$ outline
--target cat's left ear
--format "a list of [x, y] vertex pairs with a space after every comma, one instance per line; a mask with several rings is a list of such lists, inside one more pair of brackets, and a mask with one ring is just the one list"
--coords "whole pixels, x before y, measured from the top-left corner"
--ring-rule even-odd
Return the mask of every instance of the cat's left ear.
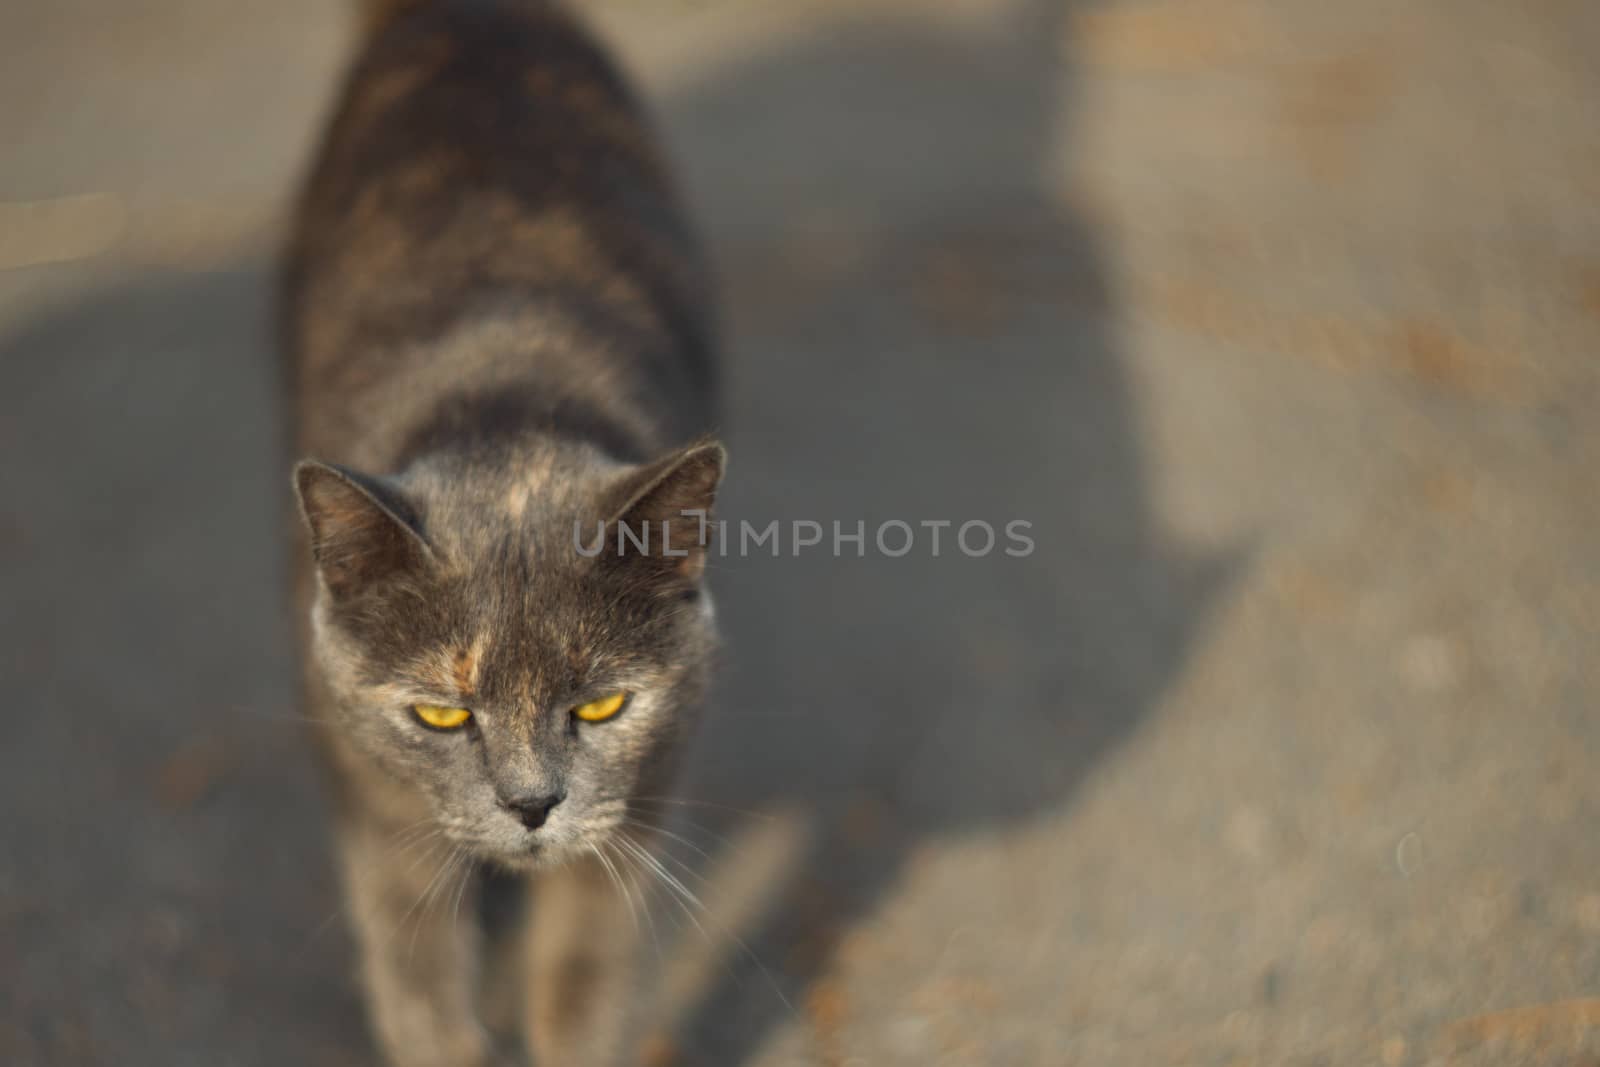
[[609, 553], [622, 556], [643, 555], [667, 566], [674, 574], [692, 581], [701, 575], [710, 538], [711, 513], [726, 464], [726, 449], [717, 441], [702, 441], [683, 447], [625, 475], [606, 495], [606, 510], [609, 517], [604, 526]]
[[401, 493], [379, 480], [339, 466], [308, 460], [296, 466], [294, 480], [303, 516], [309, 529], [313, 554], [326, 587], [336, 599], [345, 599], [403, 574], [413, 573], [431, 563], [432, 552], [417, 525], [415, 514]]

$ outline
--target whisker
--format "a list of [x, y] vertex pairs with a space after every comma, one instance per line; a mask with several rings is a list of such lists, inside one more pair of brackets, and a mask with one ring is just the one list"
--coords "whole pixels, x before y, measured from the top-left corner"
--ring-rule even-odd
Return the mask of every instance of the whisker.
[[316, 925], [307, 936], [296, 952], [303, 954], [308, 951], [318, 940], [344, 913], [344, 907], [342, 905], [337, 907]]
[[[686, 900], [694, 904], [706, 918], [716, 926], [721, 934], [733, 942], [748, 961], [756, 966], [777, 998], [791, 1015], [797, 1015], [794, 1007], [764, 963], [742, 938], [715, 920], [703, 902], [640, 845], [629, 837], [625, 831], [619, 830], [617, 841], [631, 851], [662, 879], [663, 883], [673, 890], [673, 899], [678, 901], [679, 906], [707, 940], [711, 940], [710, 936], [684, 902]], [[673, 859], [680, 865], [687, 867], [682, 860]], [[735, 975], [736, 981], [743, 981]]]
[[710, 854], [686, 838], [662, 827], [632, 818], [623, 818], [622, 823], [667, 837], [684, 845], [708, 861], [712, 860]]
[[[727, 837], [681, 811], [657, 812], [644, 810], [628, 813], [635, 815], [670, 821], [672, 825], [701, 834], [737, 856], [743, 857], [745, 853], [743, 848]], [[662, 829], [662, 823], [651, 824], [651, 829]]]
[[[665, 964], [657, 929], [654, 922], [653, 914], [649, 899], [641, 899], [641, 906], [656, 954], [658, 965]], [[638, 885], [633, 877], [635, 870], [629, 866], [624, 876], [637, 889]], [[626, 867], [623, 856], [620, 850], [614, 856], [620, 866]], [[609, 855], [611, 842], [602, 840], [601, 846]], [[645, 898], [645, 890], [641, 889], [640, 894], [641, 898]]]
[[435, 828], [429, 831], [418, 835], [412, 840], [396, 848], [393, 853], [395, 858], [402, 858], [424, 843], [436, 840], [442, 836], [442, 830]]
[[704, 808], [728, 812], [765, 821], [773, 821], [777, 816], [769, 812], [762, 812], [751, 809], [745, 809], [730, 805], [687, 798], [666, 796], [637, 796], [629, 799], [634, 802], [653, 803], [680, 806]]
[[427, 835], [423, 838], [429, 843], [427, 849], [415, 858], [405, 872], [407, 876], [415, 871], [419, 865], [433, 856], [439, 843], [443, 840], [442, 832], [437, 834]]
[[[385, 843], [386, 848], [385, 859], [402, 858], [411, 851], [434, 841], [443, 833], [430, 816], [425, 816], [393, 833]], [[320, 921], [307, 935], [301, 951], [307, 950], [342, 916], [346, 914], [346, 908], [342, 903]], [[436, 844], [430, 844], [428, 848], [413, 860], [408, 873], [435, 851]]]
[[389, 848], [387, 855], [391, 857], [401, 857], [424, 842], [437, 836], [443, 832], [434, 822], [431, 816], [426, 816], [393, 834], [387, 843]]
[[452, 885], [457, 873], [464, 875], [469, 871], [470, 857], [466, 850], [458, 848], [453, 854], [444, 877], [440, 879], [437, 887], [419, 915], [412, 936], [413, 946], [422, 926], [431, 910], [442, 903], [450, 894]]
[[664, 849], [660, 851], [660, 856], [672, 863], [684, 872], [686, 876], [694, 879], [703, 886], [710, 886], [709, 880], [691, 865], [680, 857], [672, 854], [669, 850]]
[[433, 818], [430, 813], [410, 823], [396, 831], [391, 836], [391, 840], [399, 838], [422, 827], [427, 826], [433, 823]]
[[618, 836], [619, 843], [630, 851], [665, 885], [671, 890], [685, 915], [708, 941], [712, 939], [693, 911], [687, 905], [692, 904], [702, 912], [706, 910], [704, 905], [695, 894], [685, 886], [641, 846], [623, 833]]
[[[384, 939], [384, 947], [388, 946], [403, 929], [406, 921], [421, 901], [423, 895], [426, 891], [427, 885], [423, 891], [418, 894], [417, 898], [396, 923], [392, 929], [386, 932]], [[426, 852], [414, 860], [407, 874], [426, 858], [433, 855], [438, 846], [438, 841], [429, 842]]]
[[395, 932], [397, 934], [403, 931], [407, 921], [416, 912], [417, 918], [408, 946], [408, 959], [414, 954], [415, 944], [426, 914], [429, 901], [437, 887], [443, 884], [447, 874], [453, 871], [456, 862], [461, 853], [457, 846], [451, 845], [449, 854], [427, 883], [418, 898], [402, 917]]
[[333, 720], [326, 718], [288, 710], [276, 711], [245, 707], [235, 707], [228, 710], [229, 715], [255, 720], [264, 720], [283, 725], [287, 725], [298, 721], [323, 726], [329, 725]]
[[462, 871], [459, 884], [456, 890], [451, 911], [451, 923], [454, 927], [459, 923], [460, 915], [460, 906], [475, 872], [474, 867], [469, 857], [462, 865]]
[[[652, 891], [658, 894], [666, 891], [657, 887], [658, 879], [628, 850], [622, 847], [620, 840], [614, 839], [609, 844], [616, 844], [616, 858], [634, 875], [645, 874], [640, 894], [644, 899], [646, 916], [650, 923], [653, 938], [656, 934], [652, 916], [653, 910], [651, 903], [655, 898]], [[674, 912], [668, 911], [665, 916], [672, 922], [674, 931], [681, 932], [685, 928]], [[667, 895], [681, 908], [681, 904], [669, 892]], [[658, 955], [660, 950], [657, 941]]]
[[638, 932], [639, 926], [638, 915], [633, 899], [610, 860], [602, 853], [597, 845], [592, 841], [587, 843], [588, 848], [600, 863], [607, 873], [608, 878], [624, 898], [627, 904], [634, 929]]

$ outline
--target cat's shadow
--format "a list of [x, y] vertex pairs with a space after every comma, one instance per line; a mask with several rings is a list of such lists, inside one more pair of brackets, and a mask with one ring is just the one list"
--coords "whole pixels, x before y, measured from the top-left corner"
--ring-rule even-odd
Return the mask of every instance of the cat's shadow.
[[367, 1046], [324, 838], [325, 812], [298, 717], [283, 560], [289, 526], [287, 464], [280, 450], [278, 388], [268, 308], [273, 269], [268, 255], [246, 255], [217, 267], [141, 269], [136, 277], [51, 308], [0, 340], [0, 582], [8, 605], [0, 620], [6, 698], [27, 711], [0, 748], [0, 946], [0, 997], [12, 1026], [0, 1026], [0, 1063], [245, 1063], [365, 1063]]
[[[1230, 565], [1186, 556], [1163, 539], [1153, 516], [1124, 362], [1115, 345], [1116, 300], [1092, 226], [1052, 192], [1070, 122], [1073, 65], [1067, 0], [1018, 0], [999, 21], [942, 27], [937, 19], [857, 18], [741, 62], [667, 102], [666, 122], [717, 240], [731, 322], [728, 411], [732, 464], [722, 511], [733, 535], [714, 581], [729, 643], [729, 671], [686, 781], [691, 821], [713, 833], [697, 868], [725, 862], [714, 842], [740, 833], [735, 809], [791, 813], [806, 825], [788, 875], [734, 932], [747, 943], [688, 1011], [669, 1023], [684, 1063], [745, 1064], [832, 964], [838, 939], [867, 921], [913, 849], [931, 840], [1017, 828], [1070, 802], [1086, 771], [1140, 721], [1165, 689]], [[952, 536], [965, 520], [985, 520], [1001, 534], [994, 552], [967, 557]], [[891, 559], [875, 543], [879, 525], [894, 519], [916, 529], [913, 550]], [[779, 518], [782, 556], [738, 544], [741, 521], [760, 529]], [[825, 543], [792, 554], [792, 521], [822, 523]], [[1026, 520], [1032, 554], [1007, 555], [1004, 525]], [[833, 522], [867, 530], [866, 559], [850, 541], [833, 553]], [[949, 520], [937, 557], [923, 520]], [[895, 528], [885, 542], [896, 553], [905, 535]]]

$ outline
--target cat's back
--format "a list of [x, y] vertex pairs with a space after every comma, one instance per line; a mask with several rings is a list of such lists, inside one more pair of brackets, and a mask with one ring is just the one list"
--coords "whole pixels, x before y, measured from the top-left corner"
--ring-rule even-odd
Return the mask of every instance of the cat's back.
[[703, 430], [711, 414], [713, 326], [703, 268], [647, 121], [604, 51], [562, 7], [536, 0], [414, 0], [385, 5], [353, 66], [299, 206], [288, 260], [284, 313], [299, 448], [337, 460], [392, 468], [440, 416], [478, 398], [491, 416], [604, 424], [622, 449]]

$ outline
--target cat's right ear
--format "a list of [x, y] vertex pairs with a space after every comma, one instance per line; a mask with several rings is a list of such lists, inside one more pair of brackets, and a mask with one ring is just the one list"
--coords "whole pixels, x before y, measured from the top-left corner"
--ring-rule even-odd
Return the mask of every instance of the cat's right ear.
[[337, 599], [348, 598], [392, 578], [421, 569], [432, 561], [432, 552], [416, 524], [415, 513], [400, 493], [379, 480], [336, 465], [307, 460], [296, 465], [294, 480], [302, 514], [308, 528], [314, 558], [327, 590]]

